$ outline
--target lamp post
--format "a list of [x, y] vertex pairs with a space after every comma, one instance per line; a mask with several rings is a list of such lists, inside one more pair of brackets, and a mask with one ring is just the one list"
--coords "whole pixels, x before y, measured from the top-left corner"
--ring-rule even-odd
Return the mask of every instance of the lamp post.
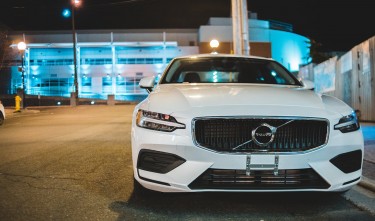
[[75, 88], [74, 92], [74, 96], [75, 104], [72, 106], [75, 106], [79, 104], [79, 92], [78, 83], [77, 64], [77, 59], [76, 40], [75, 21], [75, 8], [79, 7], [81, 5], [81, 1], [79, 0], [71, 0], [71, 4], [72, 26], [73, 44], [74, 65], [74, 88]]
[[25, 91], [26, 87], [25, 86], [25, 76], [24, 71], [25, 73], [24, 62], [24, 53], [26, 49], [26, 43], [24, 42], [19, 42], [17, 46], [19, 51], [20, 51], [21, 55], [21, 65], [22, 81], [22, 107], [24, 110], [25, 106]]
[[215, 39], [214, 39], [210, 41], [210, 46], [212, 49], [211, 55], [212, 54], [217, 54], [219, 53], [215, 50], [219, 47], [219, 41]]

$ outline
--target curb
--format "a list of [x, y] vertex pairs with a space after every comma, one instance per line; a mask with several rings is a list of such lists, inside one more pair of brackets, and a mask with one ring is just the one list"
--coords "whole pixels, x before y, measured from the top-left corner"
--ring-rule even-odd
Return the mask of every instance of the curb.
[[16, 116], [26, 116], [31, 114], [35, 114], [40, 112], [40, 110], [28, 110], [27, 108], [24, 110], [19, 111], [21, 112], [15, 112], [14, 109], [5, 109], [6, 118], [12, 118]]
[[360, 186], [373, 192], [375, 192], [375, 181], [365, 177], [362, 177], [361, 181], [357, 184]]

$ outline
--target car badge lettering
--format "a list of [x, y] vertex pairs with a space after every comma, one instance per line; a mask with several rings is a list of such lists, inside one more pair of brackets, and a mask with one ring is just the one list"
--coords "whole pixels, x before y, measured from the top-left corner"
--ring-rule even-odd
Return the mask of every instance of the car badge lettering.
[[270, 124], [264, 123], [253, 130], [252, 131], [252, 141], [259, 146], [265, 147], [266, 146], [273, 142], [277, 128], [269, 125]]

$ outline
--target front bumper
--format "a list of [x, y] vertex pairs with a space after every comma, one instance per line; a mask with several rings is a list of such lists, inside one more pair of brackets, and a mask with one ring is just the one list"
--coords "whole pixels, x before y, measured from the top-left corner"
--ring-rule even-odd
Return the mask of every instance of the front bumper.
[[[190, 135], [182, 133], [168, 133], [149, 130], [133, 126], [132, 137], [132, 153], [135, 178], [146, 188], [163, 192], [200, 192], [204, 191], [249, 192], [302, 191], [345, 191], [359, 182], [362, 174], [363, 142], [362, 131], [358, 130], [344, 135], [338, 131], [331, 131], [328, 143], [323, 147], [306, 152], [282, 153], [267, 153], [237, 154], [220, 153], [211, 151], [195, 146]], [[146, 168], [139, 168], [139, 152], [149, 150], [170, 154], [185, 161], [172, 170], [152, 172]], [[197, 181], [213, 170], [217, 173], [209, 176], [219, 176], [228, 175], [233, 178], [233, 171], [243, 180], [257, 185], [238, 185], [233, 188], [223, 185], [195, 185]], [[340, 169], [337, 163], [333, 163], [332, 159], [336, 158], [342, 154], [354, 152], [358, 155], [360, 151], [360, 166], [353, 171]], [[291, 185], [271, 186], [262, 181], [262, 177], [277, 181], [279, 185], [283, 182], [282, 176], [287, 177], [290, 173], [298, 179], [312, 178], [314, 185], [299, 185], [290, 181]], [[277, 157], [277, 174], [275, 174], [275, 161]], [[204, 184], [211, 182], [206, 179]], [[221, 183], [220, 179], [215, 183]], [[285, 183], [290, 180], [286, 178]], [[306, 174], [302, 177], [301, 173]], [[249, 155], [251, 160], [249, 164]], [[250, 170], [250, 174], [246, 174]]]

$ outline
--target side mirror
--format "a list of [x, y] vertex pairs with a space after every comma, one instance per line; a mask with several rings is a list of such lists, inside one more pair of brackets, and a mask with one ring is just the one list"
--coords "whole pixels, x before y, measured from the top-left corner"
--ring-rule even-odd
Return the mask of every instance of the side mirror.
[[315, 86], [313, 82], [309, 80], [303, 80], [302, 82], [304, 89], [309, 90], [314, 90]]
[[153, 76], [149, 77], [146, 77], [141, 79], [139, 85], [142, 88], [147, 90], [149, 94], [151, 92], [153, 87], [154, 87], [155, 81], [155, 77]]

